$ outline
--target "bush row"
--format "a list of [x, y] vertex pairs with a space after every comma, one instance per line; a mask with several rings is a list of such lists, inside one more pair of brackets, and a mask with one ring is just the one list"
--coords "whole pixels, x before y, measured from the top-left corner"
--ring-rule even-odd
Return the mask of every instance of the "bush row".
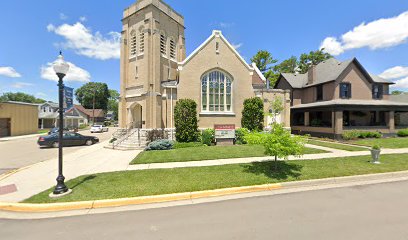
[[399, 137], [408, 137], [408, 129], [405, 129], [398, 131], [397, 134]]
[[361, 138], [361, 139], [370, 138], [381, 138], [382, 136], [383, 135], [379, 132], [360, 131], [356, 130], [350, 130], [352, 131], [347, 131], [342, 134], [342, 138], [345, 140], [351, 140]]

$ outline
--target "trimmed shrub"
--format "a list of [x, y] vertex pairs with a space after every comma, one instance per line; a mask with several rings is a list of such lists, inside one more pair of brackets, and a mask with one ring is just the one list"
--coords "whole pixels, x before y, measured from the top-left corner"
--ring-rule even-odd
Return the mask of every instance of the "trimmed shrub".
[[117, 139], [118, 138], [113, 138], [108, 142], [111, 143], [112, 143], [116, 141]]
[[177, 142], [195, 142], [199, 139], [198, 131], [197, 108], [197, 104], [194, 100], [188, 99], [180, 99], [176, 104], [174, 111], [174, 116], [176, 132], [176, 138]]
[[235, 140], [236, 144], [247, 144], [247, 141], [245, 140], [245, 136], [251, 132], [248, 129], [244, 128], [239, 128], [238, 130], [237, 128], [235, 132], [236, 136]]
[[162, 139], [168, 139], [167, 132], [166, 132], [162, 129], [154, 129], [147, 132], [147, 141], [150, 142], [151, 142]]
[[262, 145], [265, 141], [268, 135], [268, 133], [262, 132], [252, 132], [248, 134], [246, 134], [244, 138], [247, 143], [247, 144], [254, 145]]
[[215, 142], [215, 130], [213, 129], [207, 129], [202, 132], [202, 143], [208, 146], [210, 146], [214, 144]]
[[160, 150], [169, 150], [173, 148], [173, 141], [168, 140], [164, 139], [160, 140], [158, 140], [150, 143], [146, 148], [145, 150], [147, 151]]
[[408, 137], [408, 129], [405, 129], [398, 131], [397, 134], [399, 137]]
[[84, 129], [88, 127], [88, 125], [86, 124], [80, 124], [79, 127], [79, 129]]
[[342, 134], [342, 138], [345, 140], [352, 140], [360, 138], [364, 139], [367, 138], [381, 138], [382, 136], [383, 135], [379, 132], [372, 132], [364, 131], [350, 130], [352, 131], [347, 131]]
[[244, 108], [242, 111], [242, 115], [241, 124], [243, 128], [246, 128], [251, 131], [262, 131], [264, 126], [263, 127], [264, 117], [264, 104], [262, 99], [258, 97], [254, 97], [254, 98], [245, 99], [244, 102]]
[[175, 142], [173, 146], [173, 149], [188, 148], [197, 147], [199, 147], [208, 146], [200, 142], [195, 142], [183, 143]]

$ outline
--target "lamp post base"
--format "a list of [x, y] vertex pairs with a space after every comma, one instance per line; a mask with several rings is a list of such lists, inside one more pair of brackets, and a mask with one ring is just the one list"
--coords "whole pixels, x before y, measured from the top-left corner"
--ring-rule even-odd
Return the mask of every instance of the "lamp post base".
[[68, 191], [68, 189], [65, 184], [64, 182], [65, 178], [63, 175], [59, 175], [56, 180], [57, 180], [57, 184], [53, 192], [53, 194], [58, 195], [62, 194]]
[[72, 192], [72, 189], [69, 189], [65, 192], [60, 194], [56, 194], [53, 192], [52, 191], [49, 195], [50, 198], [58, 198], [68, 195]]

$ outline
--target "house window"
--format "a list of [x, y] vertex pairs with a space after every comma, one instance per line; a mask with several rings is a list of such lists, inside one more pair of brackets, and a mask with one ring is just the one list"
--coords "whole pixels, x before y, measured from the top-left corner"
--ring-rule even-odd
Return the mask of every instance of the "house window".
[[323, 99], [323, 85], [318, 85], [316, 88], [316, 93], [317, 91], [316, 96], [316, 101], [322, 101]]
[[136, 48], [137, 37], [135, 32], [133, 31], [132, 30], [130, 41], [130, 54], [132, 57], [136, 55], [136, 51], [137, 47]]
[[375, 99], [382, 99], [383, 95], [383, 85], [378, 84], [374, 84], [372, 87], [372, 98]]
[[346, 99], [351, 98], [351, 84], [349, 83], [341, 83], [340, 86], [340, 98]]
[[232, 112], [232, 81], [230, 77], [226, 74], [220, 71], [212, 71], [202, 77], [201, 81], [202, 91], [202, 111], [207, 112]]
[[160, 40], [160, 50], [161, 54], [166, 55], [167, 55], [166, 46], [166, 37], [162, 34], [161, 33]]
[[170, 57], [171, 59], [175, 59], [176, 57], [176, 47], [175, 43], [173, 39], [170, 39]]
[[144, 53], [145, 44], [144, 39], [145, 35], [143, 31], [143, 29], [139, 34], [139, 51], [141, 54]]

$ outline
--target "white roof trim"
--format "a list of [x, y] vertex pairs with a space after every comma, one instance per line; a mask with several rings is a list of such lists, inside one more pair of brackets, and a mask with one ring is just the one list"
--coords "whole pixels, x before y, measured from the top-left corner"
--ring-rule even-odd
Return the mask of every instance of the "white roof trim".
[[262, 80], [262, 81], [266, 82], [266, 78], [259, 69], [254, 62], [253, 64], [252, 62], [252, 66], [255, 71]]
[[[208, 38], [197, 48], [183, 61], [178, 63], [181, 66], [185, 65], [188, 62], [204, 48], [212, 39], [216, 37], [221, 38], [234, 53], [245, 66], [251, 71], [255, 70], [243, 59], [243, 58], [237, 51], [228, 41], [222, 34], [223, 33], [219, 30], [213, 30], [213, 31], [212, 35]], [[181, 69], [183, 68], [178, 68]]]

